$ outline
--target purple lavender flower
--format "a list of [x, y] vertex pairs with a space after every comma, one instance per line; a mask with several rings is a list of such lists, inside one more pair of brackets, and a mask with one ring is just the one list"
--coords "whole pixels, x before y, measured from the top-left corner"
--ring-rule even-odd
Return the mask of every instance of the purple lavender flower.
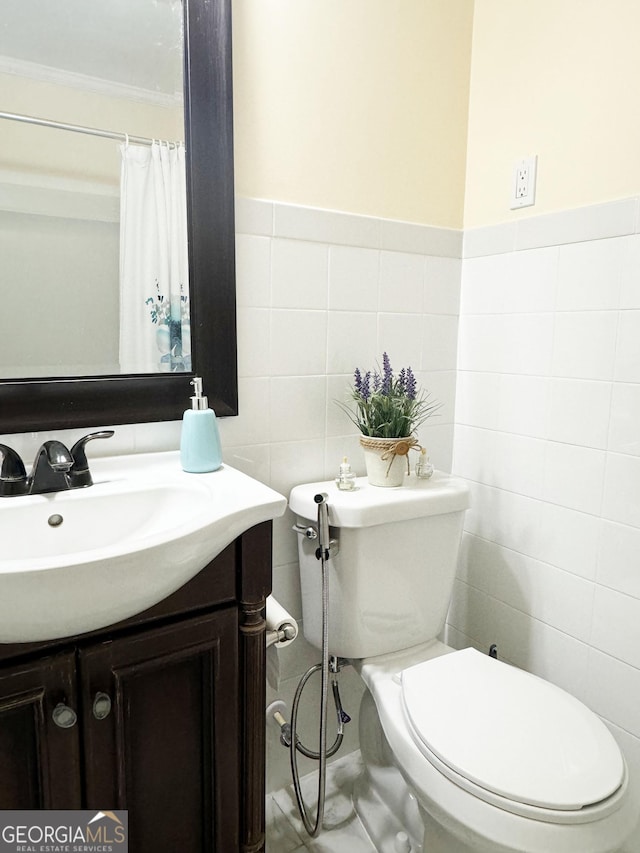
[[354, 372], [354, 384], [355, 394], [361, 398], [365, 403], [369, 398], [371, 393], [370, 388], [370, 381], [371, 373], [369, 370], [363, 377], [359, 368], [356, 368]]
[[383, 367], [382, 394], [388, 396], [392, 388], [393, 374], [388, 354], [384, 351], [383, 356]]
[[352, 407], [343, 404], [339, 404], [363, 435], [381, 438], [404, 438], [413, 435], [424, 421], [437, 413], [441, 405], [422, 392], [418, 393], [417, 381], [411, 367], [403, 368], [394, 376], [388, 354], [384, 351], [382, 361], [382, 369], [364, 372], [359, 367], [354, 370], [353, 390], [351, 396]]
[[370, 390], [370, 384], [371, 372], [368, 370], [361, 382], [361, 387], [360, 392], [362, 399], [366, 402], [369, 398], [371, 393]]
[[406, 374], [406, 393], [409, 399], [414, 400], [416, 399], [417, 391], [417, 383], [411, 367], [408, 367]]

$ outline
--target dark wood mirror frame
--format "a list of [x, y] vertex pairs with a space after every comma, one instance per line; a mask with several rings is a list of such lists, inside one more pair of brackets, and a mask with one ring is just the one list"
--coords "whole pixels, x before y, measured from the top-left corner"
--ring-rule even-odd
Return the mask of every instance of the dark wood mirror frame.
[[[217, 415], [237, 415], [237, 395], [234, 218], [233, 137], [231, 46], [231, 0], [183, 0], [184, 12], [185, 124], [192, 350], [194, 373], [123, 375], [92, 377], [0, 380], [0, 434], [79, 427], [173, 420], [180, 418], [194, 392], [189, 384], [195, 373], [203, 378], [205, 392]], [[60, 329], [60, 334], [73, 334], [73, 329]]]

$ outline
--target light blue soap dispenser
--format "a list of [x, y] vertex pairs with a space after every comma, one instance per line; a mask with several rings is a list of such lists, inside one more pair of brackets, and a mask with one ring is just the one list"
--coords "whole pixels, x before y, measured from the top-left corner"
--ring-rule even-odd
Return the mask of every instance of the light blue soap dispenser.
[[217, 470], [222, 465], [222, 453], [217, 421], [214, 411], [208, 407], [208, 398], [202, 394], [202, 379], [195, 376], [191, 383], [194, 387], [195, 393], [191, 398], [192, 408], [184, 412], [180, 447], [181, 463], [184, 471], [190, 473], [205, 473]]

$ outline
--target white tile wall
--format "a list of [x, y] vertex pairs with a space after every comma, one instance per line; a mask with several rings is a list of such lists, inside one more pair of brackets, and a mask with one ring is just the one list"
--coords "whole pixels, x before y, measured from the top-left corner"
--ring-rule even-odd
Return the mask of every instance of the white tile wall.
[[[473, 507], [467, 514], [462, 557], [449, 619], [449, 640], [459, 646], [471, 643], [485, 649], [494, 641], [505, 658], [570, 690], [605, 718], [622, 747], [638, 785], [640, 741], [640, 355], [640, 237], [637, 233], [637, 198], [576, 211], [524, 219], [510, 225], [479, 229], [464, 236], [468, 256], [463, 262], [453, 469], [471, 480]], [[640, 829], [629, 842], [628, 851], [640, 850]]]

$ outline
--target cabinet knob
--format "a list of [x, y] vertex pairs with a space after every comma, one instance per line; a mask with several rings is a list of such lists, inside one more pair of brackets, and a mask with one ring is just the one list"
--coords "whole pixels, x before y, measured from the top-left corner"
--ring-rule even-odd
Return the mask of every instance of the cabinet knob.
[[59, 727], [65, 729], [71, 728], [77, 723], [77, 713], [70, 707], [61, 702], [56, 705], [52, 713], [53, 722]]
[[103, 720], [108, 717], [111, 711], [112, 703], [109, 695], [103, 692], [97, 692], [94, 698], [92, 710], [95, 719], [99, 721]]

